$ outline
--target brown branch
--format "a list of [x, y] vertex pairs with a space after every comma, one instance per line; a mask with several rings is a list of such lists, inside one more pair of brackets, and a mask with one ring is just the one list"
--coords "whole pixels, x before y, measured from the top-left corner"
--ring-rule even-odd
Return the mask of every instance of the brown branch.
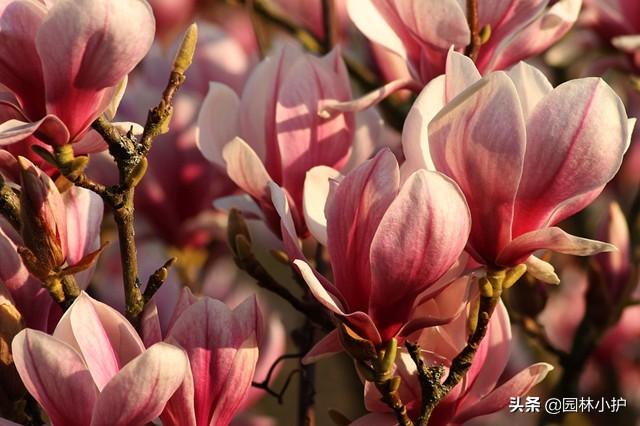
[[302, 301], [271, 276], [255, 257], [252, 253], [243, 255], [242, 257], [234, 256], [235, 261], [238, 267], [246, 272], [256, 280], [258, 286], [267, 290], [277, 295], [289, 303], [293, 308], [307, 317], [325, 331], [332, 331], [335, 327], [328, 313], [318, 303], [307, 301]]
[[471, 58], [475, 62], [478, 56], [480, 47], [482, 43], [479, 25], [479, 0], [467, 0], [467, 6], [468, 20], [471, 36], [470, 44], [466, 47], [465, 54]]
[[322, 0], [322, 8], [323, 30], [324, 34], [323, 47], [325, 52], [331, 51], [336, 44], [338, 40], [336, 16], [335, 5], [335, 0]]
[[491, 316], [500, 299], [503, 286], [510, 279], [506, 275], [507, 271], [489, 271], [486, 278], [481, 278], [480, 283], [481, 291], [477, 321], [473, 330], [467, 341], [466, 345], [461, 351], [451, 362], [448, 375], [443, 383], [434, 379], [438, 374], [437, 370], [430, 371], [426, 370], [420, 359], [416, 347], [416, 354], [412, 357], [422, 375], [420, 382], [423, 395], [419, 425], [427, 425], [433, 411], [439, 402], [460, 383], [469, 370], [479, 346], [486, 334]]
[[303, 357], [305, 353], [296, 353], [292, 354], [286, 354], [282, 355], [275, 360], [270, 367], [264, 380], [260, 381], [261, 382], [252, 381], [252, 387], [260, 389], [277, 398], [279, 404], [283, 403], [284, 395], [294, 374], [300, 371], [298, 370], [293, 370], [290, 374], [279, 392], [274, 391], [270, 386], [271, 379], [278, 365], [284, 361], [290, 359], [297, 359]]
[[[72, 149], [63, 147], [55, 152], [58, 167], [64, 176], [76, 185], [89, 189], [100, 195], [111, 208], [118, 231], [126, 305], [126, 317], [136, 326], [145, 304], [145, 298], [140, 290], [134, 222], [134, 199], [135, 189], [146, 172], [147, 164], [146, 156], [151, 148], [154, 139], [167, 131], [173, 111], [172, 103], [176, 93], [185, 80], [185, 73], [192, 61], [197, 39], [197, 28], [194, 23], [187, 31], [174, 62], [168, 81], [158, 105], [149, 111], [142, 135], [139, 143], [130, 131], [124, 135], [104, 117], [100, 117], [92, 123], [92, 128], [98, 132], [109, 146], [109, 151], [118, 166], [119, 174], [119, 185], [112, 187], [106, 187], [87, 178], [82, 169], [76, 169]], [[149, 279], [152, 285], [147, 302], [163, 281], [155, 274]]]
[[436, 395], [431, 390], [440, 384], [440, 380], [444, 372], [443, 366], [427, 367], [422, 358], [420, 347], [416, 344], [406, 340], [405, 345], [410, 356], [416, 365], [418, 374], [418, 378], [421, 390], [421, 411], [417, 421], [417, 426], [427, 426], [429, 417], [429, 407], [435, 406], [439, 402], [435, 399]]

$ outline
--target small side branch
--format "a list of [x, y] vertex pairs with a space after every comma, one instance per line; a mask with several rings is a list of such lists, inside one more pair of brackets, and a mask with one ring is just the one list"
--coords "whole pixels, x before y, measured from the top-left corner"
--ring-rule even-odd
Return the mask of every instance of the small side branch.
[[479, 0], [467, 0], [467, 6], [468, 22], [471, 34], [471, 38], [470, 43], [465, 50], [465, 54], [471, 58], [475, 62], [478, 56], [480, 47], [482, 43], [480, 34], [479, 21]]

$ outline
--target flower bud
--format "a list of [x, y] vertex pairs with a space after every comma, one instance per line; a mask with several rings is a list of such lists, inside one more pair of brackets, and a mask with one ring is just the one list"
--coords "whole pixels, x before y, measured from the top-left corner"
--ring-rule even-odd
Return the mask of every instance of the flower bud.
[[66, 224], [63, 200], [54, 183], [48, 176], [40, 171], [31, 163], [23, 157], [19, 157], [21, 189], [20, 199], [22, 226], [21, 232], [25, 246], [34, 254], [42, 269], [52, 271], [63, 265], [65, 258], [63, 251], [64, 241], [66, 237]]

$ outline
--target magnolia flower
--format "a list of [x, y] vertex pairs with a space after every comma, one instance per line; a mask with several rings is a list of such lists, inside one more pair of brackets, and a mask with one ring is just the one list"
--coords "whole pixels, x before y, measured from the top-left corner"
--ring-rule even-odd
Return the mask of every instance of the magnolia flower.
[[[453, 45], [458, 52], [462, 50], [470, 43], [471, 35], [467, 18], [467, 0], [348, 0], [347, 7], [350, 18], [368, 39], [390, 50], [406, 61], [414, 80], [424, 84], [443, 72], [448, 49]], [[561, 0], [557, 2], [546, 0], [517, 0], [509, 2], [494, 0], [478, 1], [478, 25], [487, 32], [488, 39], [480, 47], [477, 63], [482, 73], [498, 69], [504, 69], [523, 59], [537, 55], [562, 37], [571, 27], [577, 18], [583, 0]]]
[[3, 260], [0, 264], [0, 277], [10, 292], [28, 327], [44, 331], [51, 331], [62, 314], [61, 310], [44, 288], [34, 271], [29, 271], [18, 251], [18, 247], [28, 247], [36, 257], [38, 266], [51, 272], [49, 269], [63, 269], [70, 266], [83, 265], [82, 269], [88, 270], [74, 274], [80, 288], [86, 288], [93, 272], [90, 267], [100, 246], [100, 228], [103, 212], [103, 203], [100, 197], [88, 190], [73, 187], [61, 194], [51, 179], [25, 159], [21, 159], [23, 171], [19, 177], [17, 161], [11, 157], [4, 157], [9, 163], [4, 165], [3, 173], [7, 178], [16, 182], [22, 182], [22, 206], [23, 220], [22, 235], [3, 219], [0, 225], [0, 252]]
[[[501, 301], [488, 324], [486, 336], [479, 345], [472, 365], [465, 377], [436, 407], [429, 420], [429, 426], [462, 425], [474, 418], [496, 412], [506, 407], [512, 397], [525, 396], [531, 388], [543, 380], [553, 367], [546, 363], [537, 363], [521, 371], [500, 385], [498, 383], [506, 368], [511, 346], [511, 331], [508, 314]], [[436, 365], [442, 365], [445, 369], [445, 376], [452, 359], [463, 349], [466, 343], [468, 315], [464, 314], [449, 324], [424, 330], [416, 336], [426, 362]], [[399, 352], [395, 374], [400, 376], [402, 380], [399, 392], [412, 417], [417, 417], [420, 411], [421, 392], [415, 364], [406, 352]], [[380, 401], [380, 394], [370, 382], [365, 385], [365, 404], [368, 410], [373, 412], [353, 422], [353, 426], [392, 426], [397, 424], [396, 417], [389, 412], [389, 407]]]
[[309, 172], [305, 186], [305, 211], [310, 228], [318, 241], [327, 246], [333, 272], [334, 284], [312, 270], [298, 248], [292, 221], [284, 192], [272, 183], [271, 190], [274, 203], [282, 218], [282, 232], [286, 249], [316, 299], [347, 324], [358, 334], [376, 345], [385, 344], [393, 337], [423, 327], [445, 321], [441, 318], [413, 318], [416, 308], [437, 296], [453, 279], [444, 275], [462, 254], [470, 227], [469, 213], [463, 196], [455, 183], [442, 174], [423, 170], [416, 171], [401, 184], [398, 165], [394, 156], [386, 149], [344, 177], [331, 192], [325, 206], [320, 200], [329, 192], [329, 176], [336, 177], [337, 172], [324, 167]]
[[629, 54], [636, 67], [640, 69], [640, 4], [635, 0], [585, 0], [585, 9], [584, 18], [585, 24], [593, 28], [605, 39], [618, 49]]
[[146, 350], [135, 330], [123, 316], [113, 309], [82, 293], [61, 319], [52, 336], [32, 329], [23, 330], [14, 338], [12, 346], [15, 365], [27, 389], [46, 411], [52, 425], [76, 426], [118, 425], [125, 426], [146, 424], [159, 416], [168, 400], [181, 385], [189, 369], [189, 361], [183, 350], [166, 343], [159, 343]]
[[185, 376], [181, 387], [169, 401], [162, 416], [163, 425], [206, 425], [227, 426], [249, 393], [258, 357], [258, 343], [261, 336], [260, 314], [255, 297], [248, 299], [232, 311], [222, 302], [209, 298], [197, 300], [187, 298], [174, 315], [175, 320], [168, 333], [167, 341], [184, 348], [189, 358], [191, 369]]
[[23, 140], [33, 135], [43, 142], [55, 146], [78, 142], [88, 131], [92, 122], [108, 109], [112, 112], [124, 89], [126, 76], [148, 51], [153, 39], [154, 21], [150, 7], [144, 0], [62, 0], [51, 2], [36, 0], [15, 0], [3, 2], [0, 8], [0, 56], [14, 59], [0, 63], [0, 83], [9, 90], [14, 101], [0, 101], [0, 144], [5, 145]]
[[617, 172], [628, 147], [635, 119], [628, 119], [622, 101], [601, 78], [574, 79], [554, 89], [541, 72], [523, 62], [506, 72], [494, 72], [482, 78], [470, 60], [454, 51], [448, 57], [447, 73], [433, 80], [419, 96], [407, 118], [403, 133], [403, 149], [408, 160], [405, 173], [420, 167], [434, 168], [446, 174], [459, 184], [469, 205], [473, 224], [467, 250], [477, 262], [492, 268], [504, 268], [526, 263], [530, 272], [546, 282], [558, 282], [551, 266], [532, 256], [536, 250], [545, 249], [576, 255], [586, 255], [614, 249], [611, 245], [572, 236], [553, 225], [581, 210], [593, 201]]
[[322, 58], [300, 53], [292, 47], [285, 47], [275, 57], [267, 58], [252, 73], [240, 98], [226, 86], [212, 82], [198, 119], [198, 144], [204, 156], [218, 166], [226, 170], [230, 178], [256, 200], [272, 229], [279, 229], [279, 219], [272, 206], [267, 186], [272, 181], [286, 189], [299, 236], [306, 234], [301, 208], [304, 178], [306, 171], [317, 165], [326, 165], [340, 169], [348, 159], [354, 132], [354, 117], [352, 113], [339, 114], [326, 119], [319, 116], [318, 111], [326, 100], [346, 101], [352, 97], [346, 68], [337, 49]]

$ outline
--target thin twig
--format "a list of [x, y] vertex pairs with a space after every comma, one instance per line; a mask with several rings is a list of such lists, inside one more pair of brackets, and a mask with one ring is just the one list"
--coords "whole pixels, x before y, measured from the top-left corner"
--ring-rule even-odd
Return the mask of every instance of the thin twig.
[[475, 62], [478, 56], [480, 47], [482, 42], [481, 40], [479, 24], [479, 0], [467, 0], [467, 6], [468, 22], [471, 34], [471, 38], [470, 43], [465, 50], [465, 54], [471, 58]]
[[270, 367], [264, 380], [259, 382], [253, 381], [252, 386], [263, 390], [269, 394], [277, 398], [279, 404], [282, 404], [284, 395], [289, 385], [294, 374], [301, 372], [297, 369], [292, 371], [287, 378], [284, 384], [279, 392], [274, 391], [270, 386], [271, 379], [276, 370], [277, 366], [285, 360], [301, 358], [305, 355], [301, 353], [295, 353], [293, 354], [286, 354], [282, 355], [275, 360]]
[[146, 172], [147, 163], [146, 156], [151, 148], [154, 139], [159, 135], [167, 132], [173, 109], [172, 105], [175, 95], [185, 80], [185, 73], [192, 61], [197, 37], [197, 27], [193, 24], [187, 32], [173, 64], [169, 79], [158, 105], [149, 111], [142, 136], [138, 142], [131, 132], [124, 135], [103, 117], [96, 119], [92, 124], [93, 129], [97, 131], [108, 144], [110, 152], [117, 164], [119, 172], [119, 185], [112, 187], [106, 187], [87, 178], [81, 170], [74, 170], [74, 162], [73, 151], [66, 146], [57, 149], [55, 153], [59, 169], [65, 177], [75, 184], [98, 193], [111, 208], [118, 231], [126, 305], [125, 312], [127, 317], [134, 325], [138, 324], [139, 317], [144, 308], [145, 300], [140, 290], [134, 222], [134, 197], [135, 189]]
[[323, 30], [324, 34], [323, 47], [326, 52], [332, 50], [336, 43], [338, 38], [336, 21], [335, 0], [322, 0], [322, 8]]

